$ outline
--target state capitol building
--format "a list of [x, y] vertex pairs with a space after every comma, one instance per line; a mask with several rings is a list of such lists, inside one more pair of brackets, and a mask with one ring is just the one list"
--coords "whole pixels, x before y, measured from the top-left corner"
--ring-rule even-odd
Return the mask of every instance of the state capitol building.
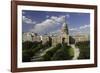
[[51, 42], [52, 46], [54, 46], [60, 43], [66, 43], [67, 45], [74, 44], [77, 42], [79, 42], [88, 41], [89, 39], [89, 37], [87, 35], [81, 34], [73, 36], [69, 35], [68, 24], [67, 26], [66, 20], [65, 23], [64, 21], [60, 30], [60, 34], [56, 36], [54, 35], [50, 36], [52, 35], [40, 35], [36, 33], [30, 32], [26, 32], [22, 34], [22, 40], [23, 42], [27, 41], [36, 42], [42, 42], [42, 44], [44, 44], [48, 42]]

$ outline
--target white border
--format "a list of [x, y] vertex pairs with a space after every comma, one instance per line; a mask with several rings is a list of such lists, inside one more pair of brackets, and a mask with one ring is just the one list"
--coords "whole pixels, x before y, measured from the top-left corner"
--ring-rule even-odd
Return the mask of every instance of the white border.
[[[18, 23], [17, 26], [17, 31], [18, 29], [17, 35], [18, 33], [17, 38], [18, 36], [17, 45], [18, 43], [17, 48], [18, 46], [17, 53], [17, 66], [18, 68], [33, 67], [38, 67], [49, 66], [53, 66], [68, 65], [73, 65], [88, 64], [94, 64], [94, 10], [92, 9], [81, 9], [67, 8], [63, 8], [51, 7], [47, 7], [33, 6], [28, 6], [18, 5], [17, 13], [18, 17], [17, 22]], [[38, 62], [27, 62], [29, 63], [25, 62], [27, 63], [22, 63], [22, 10], [32, 10], [47, 11], [52, 11], [67, 12], [79, 12], [86, 13], [90, 13], [90, 35], [93, 35], [91, 36], [90, 37], [90, 41], [91, 39], [90, 45], [90, 49], [91, 47], [90, 52], [90, 60], [72, 60], [68, 61], [70, 60], [64, 61], [52, 61]]]

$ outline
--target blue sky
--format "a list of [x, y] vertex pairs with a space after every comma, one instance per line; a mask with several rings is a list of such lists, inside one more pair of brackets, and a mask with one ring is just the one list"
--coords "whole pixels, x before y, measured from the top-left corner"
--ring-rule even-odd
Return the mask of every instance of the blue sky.
[[71, 35], [78, 33], [82, 33], [89, 34], [90, 32], [90, 14], [88, 13], [83, 13], [67, 12], [61, 12], [45, 11], [35, 11], [31, 10], [33, 11], [27, 10], [22, 10], [22, 31], [25, 32], [29, 32], [29, 31], [41, 34], [45, 34], [50, 33], [50, 34], [57, 33], [59, 32], [61, 28], [64, 21], [64, 18], [68, 26], [69, 32]]

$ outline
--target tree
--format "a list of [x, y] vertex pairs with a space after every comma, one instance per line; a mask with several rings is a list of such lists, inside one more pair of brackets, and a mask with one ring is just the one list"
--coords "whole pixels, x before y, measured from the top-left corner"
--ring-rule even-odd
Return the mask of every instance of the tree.
[[76, 43], [76, 45], [80, 50], [79, 60], [80, 59], [90, 59], [90, 42], [88, 41], [83, 41], [85, 42], [80, 42]]
[[73, 58], [74, 54], [72, 53], [74, 53], [71, 47], [69, 46], [64, 45], [60, 48], [62, 49], [57, 50], [51, 59], [54, 60], [69, 60]]

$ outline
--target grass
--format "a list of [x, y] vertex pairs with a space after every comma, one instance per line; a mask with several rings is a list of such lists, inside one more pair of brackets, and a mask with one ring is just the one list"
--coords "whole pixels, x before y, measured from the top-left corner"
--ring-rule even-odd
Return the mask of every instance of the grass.
[[[57, 44], [57, 45], [46, 52], [46, 55], [45, 53], [42, 57], [41, 55], [42, 61], [47, 61], [60, 60], [71, 60], [74, 55], [74, 53], [73, 48], [72, 48], [66, 44]], [[42, 43], [34, 42], [27, 42], [29, 41], [23, 43], [23, 48], [22, 46], [23, 50], [22, 52], [23, 60], [22, 58], [23, 62], [30, 62], [32, 57], [34, 57], [36, 53], [38, 53], [42, 48], [43, 50], [43, 52], [47, 49], [51, 47], [49, 44], [50, 43], [46, 43], [45, 45], [40, 44]]]

